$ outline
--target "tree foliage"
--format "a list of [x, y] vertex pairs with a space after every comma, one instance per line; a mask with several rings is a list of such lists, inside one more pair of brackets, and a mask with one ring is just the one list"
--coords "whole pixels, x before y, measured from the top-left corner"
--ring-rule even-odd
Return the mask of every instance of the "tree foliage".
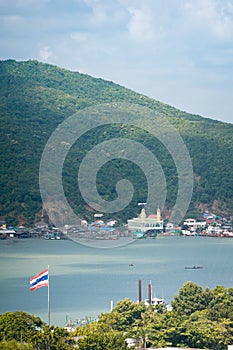
[[[26, 62], [17, 62], [13, 60], [0, 61], [0, 141], [1, 153], [0, 157], [1, 169], [0, 173], [1, 195], [0, 201], [1, 209], [0, 217], [6, 219], [8, 224], [16, 224], [18, 220], [31, 224], [42, 210], [42, 206], [39, 189], [39, 166], [43, 150], [48, 139], [57, 126], [72, 114], [86, 107], [108, 102], [125, 102], [138, 104], [149, 108], [167, 118], [175, 126], [182, 137], [189, 151], [193, 164], [195, 183], [193, 196], [190, 211], [195, 214], [199, 205], [204, 204], [210, 209], [214, 205], [220, 213], [222, 208], [226, 213], [233, 208], [233, 175], [231, 161], [233, 154], [233, 125], [226, 124], [183, 112], [170, 106], [136, 93], [111, 82], [100, 79], [93, 78], [87, 75], [69, 71], [58, 67], [31, 60]], [[66, 159], [63, 171], [63, 180], [65, 193], [71, 205], [77, 213], [87, 218], [90, 213], [77, 188], [77, 170], [85, 152], [100, 142], [116, 137], [130, 138], [141, 143], [153, 152], [161, 165], [165, 174], [167, 186], [167, 197], [165, 205], [169, 210], [175, 203], [178, 187], [178, 179], [176, 166], [171, 156], [162, 143], [143, 130], [124, 125], [118, 127], [112, 125], [102, 130], [92, 130], [73, 146]], [[104, 199], [113, 200], [116, 196], [115, 185], [119, 179], [126, 178], [134, 184], [135, 193], [130, 205], [118, 214], [117, 219], [124, 221], [137, 214], [137, 203], [146, 201], [147, 196], [147, 185], [145, 177], [140, 168], [131, 162], [122, 159], [108, 162], [98, 174], [97, 183], [97, 189]], [[109, 121], [111, 125], [111, 115]]]
[[172, 310], [157, 308], [153, 306], [147, 307], [142, 303], [137, 303], [127, 299], [120, 301], [111, 312], [100, 315], [99, 320], [84, 326], [78, 326], [74, 332], [69, 333], [61, 327], [48, 326], [39, 319], [24, 312], [6, 313], [0, 316], [0, 348], [6, 350], [69, 350], [77, 348], [81, 350], [127, 350], [126, 338], [135, 338], [140, 346], [157, 348], [164, 347], [180, 347], [225, 350], [229, 344], [233, 344], [233, 329], [232, 306], [233, 288], [226, 288], [222, 286], [217, 286], [212, 291], [208, 288], [204, 289], [192, 282], [187, 282], [182, 286], [172, 302]]
[[18, 312], [8, 312], [4, 314], [0, 315], [0, 340], [15, 340], [19, 342], [22, 341], [27, 341], [27, 339], [33, 337], [37, 332], [37, 328], [42, 326], [42, 321], [38, 317], [22, 312], [16, 311]]
[[[102, 314], [99, 320], [95, 325], [89, 326], [87, 331], [81, 327], [76, 328], [78, 333], [86, 336], [82, 343], [89, 349], [93, 349], [96, 344], [95, 340], [98, 339], [99, 344], [103, 342], [100, 334], [111, 332], [124, 332], [125, 338], [132, 337], [140, 341], [141, 346], [162, 347], [174, 346], [175, 347], [181, 347], [211, 349], [227, 349], [227, 345], [231, 344], [233, 340], [232, 301], [232, 288], [217, 287], [212, 290], [208, 288], [204, 289], [193, 282], [187, 282], [180, 289], [178, 295], [174, 297], [172, 304], [173, 307], [171, 311], [164, 310], [159, 313], [155, 306], [147, 307], [143, 304], [134, 303], [128, 299], [120, 301], [110, 313]], [[88, 339], [87, 335], [90, 331], [97, 336], [88, 338], [91, 344], [87, 345]], [[100, 345], [99, 349], [103, 349]], [[219, 309], [218, 313], [215, 312]]]

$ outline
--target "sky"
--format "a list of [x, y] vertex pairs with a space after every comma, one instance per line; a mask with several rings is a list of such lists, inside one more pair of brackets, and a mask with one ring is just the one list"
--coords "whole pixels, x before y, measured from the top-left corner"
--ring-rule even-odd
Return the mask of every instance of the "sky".
[[226, 122], [233, 123], [233, 0], [66, 0], [0, 0], [0, 59], [10, 59], [23, 60], [34, 59], [111, 81], [190, 113]]

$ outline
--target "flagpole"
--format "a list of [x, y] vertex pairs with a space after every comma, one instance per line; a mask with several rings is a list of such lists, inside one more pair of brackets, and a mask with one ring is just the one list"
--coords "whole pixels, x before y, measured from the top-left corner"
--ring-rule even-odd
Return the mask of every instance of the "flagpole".
[[50, 327], [50, 279], [49, 268], [49, 264], [48, 266], [48, 324]]

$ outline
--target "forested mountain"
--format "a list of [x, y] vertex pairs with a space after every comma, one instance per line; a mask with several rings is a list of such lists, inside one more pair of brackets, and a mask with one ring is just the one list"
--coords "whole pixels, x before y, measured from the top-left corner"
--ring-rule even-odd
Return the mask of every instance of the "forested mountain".
[[[215, 213], [229, 215], [233, 208], [233, 125], [220, 122], [183, 112], [170, 106], [134, 92], [111, 82], [89, 76], [32, 60], [24, 62], [17, 62], [13, 60], [0, 61], [0, 119], [1, 171], [0, 176], [1, 194], [0, 199], [1, 203], [0, 218], [5, 219], [8, 224], [29, 223], [42, 219], [46, 215], [43, 211], [39, 188], [39, 164], [45, 144], [56, 127], [68, 117], [81, 109], [101, 103], [120, 102], [132, 103], [147, 107], [168, 118], [169, 122], [177, 128], [188, 149], [192, 160], [195, 182], [193, 195], [189, 210], [189, 215], [197, 215], [203, 209], [214, 210]], [[85, 151], [102, 141], [121, 135], [119, 126], [112, 125], [112, 127], [99, 130], [91, 131], [74, 145], [68, 155], [64, 165], [63, 174], [64, 191], [72, 207], [82, 217], [90, 218], [93, 213], [83, 200], [77, 185], [77, 177], [78, 165]], [[132, 201], [125, 210], [115, 215], [121, 221], [134, 216], [138, 211], [137, 203], [146, 200], [147, 192], [146, 179], [140, 168], [133, 164], [124, 160], [115, 160], [106, 165], [98, 172], [97, 187], [100, 194], [107, 200], [111, 200], [116, 197], [115, 186], [116, 182], [122, 177], [122, 169], [124, 174], [124, 178], [128, 178], [135, 186], [135, 192]], [[178, 183], [176, 168], [171, 157], [165, 149], [145, 131], [124, 126], [124, 133], [126, 137], [140, 142], [154, 152], [163, 169], [168, 187], [165, 212], [170, 210], [176, 201]]]

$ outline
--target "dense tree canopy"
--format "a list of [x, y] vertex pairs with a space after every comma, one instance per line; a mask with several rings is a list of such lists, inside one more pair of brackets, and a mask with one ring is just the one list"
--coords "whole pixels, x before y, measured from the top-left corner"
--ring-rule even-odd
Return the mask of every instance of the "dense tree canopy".
[[218, 286], [212, 290], [208, 288], [204, 289], [192, 282], [187, 282], [182, 286], [172, 302], [172, 310], [155, 306], [146, 307], [143, 303], [135, 303], [128, 299], [120, 301], [111, 312], [100, 315], [99, 320], [84, 326], [78, 326], [74, 332], [69, 333], [61, 327], [47, 326], [37, 317], [29, 315], [24, 312], [7, 313], [0, 315], [0, 348], [6, 350], [70, 350], [78, 347], [82, 350], [127, 350], [126, 338], [133, 338], [137, 341], [137, 345], [143, 347], [169, 347], [167, 346], [222, 350], [227, 349], [228, 345], [233, 343], [233, 288], [226, 288], [222, 286]]
[[[39, 166], [42, 153], [48, 139], [57, 126], [68, 117], [81, 109], [101, 103], [122, 102], [132, 103], [147, 107], [156, 112], [163, 117], [167, 117], [170, 123], [174, 125], [182, 137], [189, 151], [193, 164], [195, 184], [195, 189], [190, 207], [192, 215], [198, 215], [198, 207], [204, 204], [210, 209], [214, 205], [215, 211], [228, 213], [233, 207], [233, 175], [231, 161], [233, 154], [233, 125], [226, 124], [183, 112], [170, 106], [136, 93], [113, 83], [35, 61], [19, 62], [12, 60], [0, 61], [0, 141], [1, 153], [0, 157], [1, 169], [0, 175], [1, 191], [0, 203], [1, 207], [0, 217], [6, 219], [8, 224], [16, 224], [18, 220], [30, 223], [34, 222], [37, 215], [41, 215], [42, 206], [39, 189]], [[175, 204], [178, 186], [177, 169], [171, 156], [164, 145], [145, 131], [125, 125], [119, 126], [110, 125], [102, 130], [92, 130], [73, 146], [68, 155], [63, 168], [63, 180], [65, 193], [71, 205], [79, 215], [87, 218], [91, 215], [77, 187], [77, 172], [80, 162], [87, 151], [97, 144], [113, 137], [129, 138], [139, 142], [152, 151], [160, 163], [166, 178], [167, 190], [166, 208], [169, 209]], [[137, 214], [137, 203], [146, 201], [147, 194], [147, 186], [146, 179], [140, 168], [131, 162], [117, 159], [105, 164], [98, 174], [97, 187], [100, 194], [105, 200], [113, 200], [116, 196], [115, 183], [123, 177], [131, 181], [135, 189], [135, 193], [131, 204], [118, 214], [118, 219], [123, 221]], [[148, 122], [145, 115], [144, 124]], [[111, 125], [111, 114], [108, 121]]]
[[37, 333], [37, 329], [43, 325], [42, 321], [37, 317], [28, 314], [24, 312], [8, 312], [0, 316], [0, 340], [15, 340], [19, 342], [28, 340], [28, 338], [32, 337]]

